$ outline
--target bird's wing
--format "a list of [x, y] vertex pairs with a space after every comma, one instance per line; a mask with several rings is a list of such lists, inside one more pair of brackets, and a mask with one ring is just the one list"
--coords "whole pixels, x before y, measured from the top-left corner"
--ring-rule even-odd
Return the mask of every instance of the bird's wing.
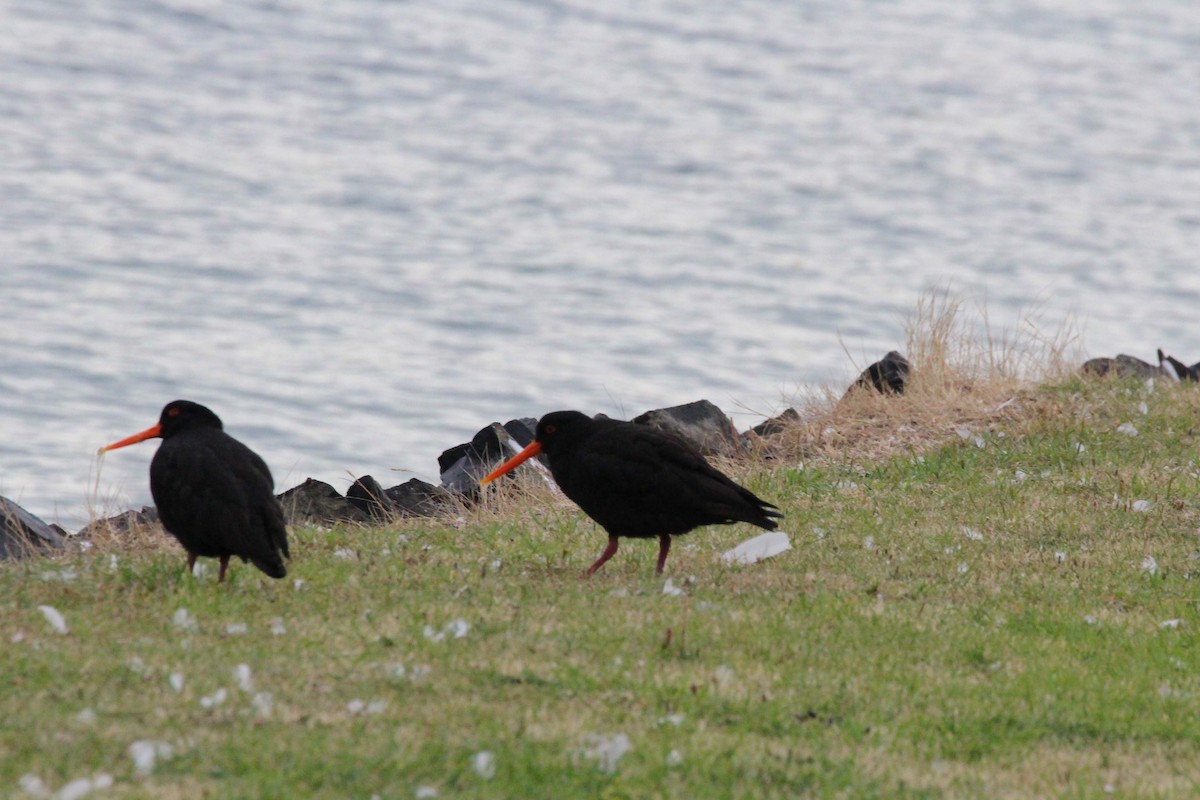
[[278, 504], [274, 497], [270, 473], [262, 459], [236, 440], [223, 435], [224, 439], [208, 437], [164, 441], [151, 465], [151, 488], [164, 525], [187, 549], [208, 550], [231, 553], [251, 559], [276, 559], [275, 550], [286, 548], [286, 534], [280, 510], [276, 521], [270, 509]]

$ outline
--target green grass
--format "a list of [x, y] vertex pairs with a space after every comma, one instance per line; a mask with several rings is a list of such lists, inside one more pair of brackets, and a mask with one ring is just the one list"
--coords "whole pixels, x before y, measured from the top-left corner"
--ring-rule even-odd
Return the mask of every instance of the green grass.
[[[703, 529], [676, 541], [666, 572], [686, 596], [666, 596], [654, 569], [655, 543], [625, 540], [617, 556], [590, 581], [577, 576], [602, 549], [606, 536], [571, 506], [536, 495], [511, 513], [479, 513], [460, 523], [407, 523], [375, 529], [295, 530], [289, 579], [275, 583], [238, 561], [226, 586], [183, 575], [183, 553], [167, 539], [153, 549], [102, 542], [87, 553], [0, 566], [0, 795], [21, 796], [21, 776], [37, 775], [53, 792], [72, 779], [108, 772], [115, 782], [95, 797], [413, 797], [424, 786], [444, 797], [864, 797], [1195, 796], [1200, 790], [1200, 591], [1200, 468], [1195, 465], [1200, 388], [1072, 381], [1034, 391], [963, 439], [947, 429], [951, 443], [872, 462], [845, 452], [759, 463], [738, 477], [784, 509], [795, 550], [760, 564], [730, 568], [715, 556], [758, 531], [746, 526]], [[137, 775], [127, 749], [136, 740], [166, 741], [175, 754]], [[631, 747], [609, 772], [590, 754], [596, 736], [627, 735]], [[41, 617], [39, 604], [60, 609], [70, 629], [61, 636]], [[471, 759], [483, 750], [494, 754], [495, 776], [477, 775]], [[470, 626], [464, 637], [427, 638], [460, 618]], [[241, 663], [252, 670], [252, 691], [240, 690], [233, 671]], [[199, 627], [185, 632], [172, 619], [186, 608]], [[229, 698], [208, 709], [200, 701], [223, 687]], [[875, 426], [885, 430], [911, 424], [900, 415]], [[182, 692], [171, 687], [171, 673], [184, 675]], [[1116, 431], [1127, 420], [1138, 436]]]

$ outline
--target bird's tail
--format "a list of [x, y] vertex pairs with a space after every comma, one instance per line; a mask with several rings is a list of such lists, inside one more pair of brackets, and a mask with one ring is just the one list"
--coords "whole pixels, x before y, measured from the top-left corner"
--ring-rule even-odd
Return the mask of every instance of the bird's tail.
[[778, 519], [782, 519], [784, 515], [777, 507], [770, 503], [762, 502], [759, 512], [756, 519], [746, 520], [749, 522], [768, 531], [772, 531], [778, 528]]

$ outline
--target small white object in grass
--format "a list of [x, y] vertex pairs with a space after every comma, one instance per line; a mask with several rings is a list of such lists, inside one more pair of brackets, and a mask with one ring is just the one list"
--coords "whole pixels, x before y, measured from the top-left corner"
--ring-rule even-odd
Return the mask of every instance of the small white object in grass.
[[89, 726], [95, 724], [97, 719], [96, 713], [91, 707], [82, 709], [76, 716], [76, 719], [80, 724]]
[[960, 574], [966, 574], [969, 570], [969, 565], [965, 562], [961, 562], [957, 567], [957, 572]]
[[668, 754], [666, 760], [666, 765], [669, 767], [677, 767], [683, 764], [683, 755], [676, 749], [672, 749]]
[[663, 589], [663, 594], [669, 596], [683, 596], [684, 592], [682, 588], [675, 586], [671, 578], [668, 578], [665, 583]]
[[498, 571], [502, 566], [502, 561], [499, 557], [490, 562], [489, 568], [493, 571]]
[[228, 696], [227, 690], [222, 687], [212, 694], [200, 698], [200, 704], [203, 708], [208, 709], [214, 708], [224, 703]]
[[19, 780], [18, 784], [24, 793], [30, 797], [35, 798], [46, 798], [50, 797], [50, 793], [41, 778], [31, 773], [23, 775]]
[[1168, 660], [1173, 666], [1180, 670], [1186, 669], [1186, 665], [1182, 660], [1177, 657], [1172, 657]]
[[417, 788], [415, 792], [415, 797], [418, 800], [430, 800], [439, 796], [439, 793], [436, 787], [429, 785], [424, 785]]
[[827, 532], [824, 528], [820, 527], [813, 527], [812, 530], [813, 535], [819, 540], [823, 540], [827, 536]]
[[194, 632], [198, 630], [198, 624], [196, 619], [187, 608], [179, 608], [174, 613], [173, 618], [173, 622], [175, 626], [186, 632]]
[[53, 629], [60, 634], [66, 634], [69, 630], [64, 616], [56, 608], [46, 605], [39, 605], [38, 609]]
[[357, 556], [354, 550], [347, 548], [341, 548], [336, 550], [333, 554], [334, 558], [345, 560], [353, 560], [357, 558]]
[[658, 725], [664, 725], [669, 724], [678, 727], [684, 722], [686, 718], [684, 714], [680, 713], [674, 713], [658, 719]]
[[424, 626], [423, 633], [426, 639], [436, 642], [440, 642], [444, 640], [449, 636], [456, 639], [464, 638], [468, 633], [470, 629], [469, 623], [465, 619], [459, 618], [449, 622], [439, 631], [428, 625]]
[[[79, 778], [65, 784], [54, 796], [55, 800], [80, 800], [99, 787], [92, 778]], [[108, 776], [108, 785], [111, 786], [111, 776]]]
[[471, 763], [472, 770], [480, 777], [485, 780], [489, 780], [493, 779], [496, 773], [496, 766], [494, 753], [490, 751], [480, 751], [472, 756]]
[[347, 711], [351, 714], [357, 715], [363, 712], [367, 704], [362, 699], [355, 698], [347, 703]]
[[837, 481], [834, 485], [836, 489], [847, 492], [856, 490], [858, 486], [855, 482], [845, 479]]
[[1160, 623], [1158, 627], [1164, 629], [1173, 629], [1178, 628], [1182, 621], [1181, 619], [1176, 618], [1166, 620]]
[[1158, 565], [1156, 560], [1153, 555], [1146, 555], [1141, 563], [1141, 569], [1152, 576], [1156, 575], [1158, 570]]
[[114, 571], [118, 569], [119, 561], [117, 554], [110, 554], [109, 559], [109, 569]]
[[964, 426], [956, 426], [954, 430], [957, 435], [964, 441], [969, 440], [973, 437], [972, 431], [968, 428]]
[[409, 670], [410, 678], [413, 682], [420, 682], [427, 678], [432, 672], [431, 667], [427, 665], [422, 664], [420, 665], [415, 665]]
[[283, 635], [287, 632], [282, 619], [283, 618], [278, 617], [271, 619], [270, 628], [272, 635], [279, 636]]
[[1140, 402], [1138, 407], [1139, 411], [1142, 415], [1148, 415], [1148, 405], [1144, 402]]
[[270, 714], [273, 708], [273, 695], [269, 692], [260, 691], [254, 694], [252, 698], [252, 703], [254, 707], [261, 715], [266, 716]]
[[875, 544], [873, 536], [866, 536], [863, 541], [863, 545], [865, 550], [870, 551], [874, 550]]
[[135, 655], [130, 659], [129, 667], [132, 672], [139, 675], [144, 674], [145, 670], [145, 664], [141, 657]]
[[1150, 506], [1149, 501], [1143, 499], [1141, 500], [1137, 500], [1132, 503], [1131, 508], [1134, 512], [1144, 512], [1148, 510]]
[[733, 669], [726, 665], [719, 665], [714, 671], [714, 679], [719, 686], [723, 686], [731, 682], [734, 678], [735, 674]]
[[172, 689], [177, 693], [181, 693], [184, 687], [185, 680], [184, 679], [184, 675], [180, 672], [172, 672], [169, 677], [169, 683]]
[[92, 542], [84, 540], [78, 542], [79, 549], [83, 552], [87, 552], [91, 550], [94, 546]]
[[610, 737], [599, 735], [593, 735], [589, 737], [589, 746], [584, 755], [589, 758], [596, 760], [601, 771], [607, 774], [615, 773], [620, 759], [633, 748], [627, 734], [619, 733]]
[[246, 633], [248, 629], [247, 625], [245, 623], [238, 622], [234, 623], [229, 623], [226, 627], [226, 633], [229, 635], [241, 635]]
[[963, 534], [971, 541], [982, 541], [984, 538], [983, 534], [977, 530], [963, 525], [962, 530]]
[[44, 571], [40, 573], [40, 579], [44, 582], [59, 581], [65, 583], [73, 582], [77, 577], [76, 571], [69, 567], [60, 569]]
[[1118, 426], [1116, 430], [1119, 433], [1133, 437], [1138, 436], [1138, 429], [1130, 422], [1125, 422]]
[[1059, 563], [1065, 562], [1068, 554], [1064, 551], [1055, 551], [1055, 561]]
[[234, 670], [234, 676], [241, 690], [248, 693], [253, 691], [253, 681], [251, 669], [248, 664], [242, 663], [236, 666]]
[[743, 542], [734, 548], [722, 554], [721, 558], [727, 563], [736, 564], [752, 564], [767, 558], [772, 557], [792, 549], [788, 534], [782, 531], [771, 531], [752, 538]]
[[196, 561], [193, 566], [192, 575], [197, 578], [202, 578], [208, 575], [209, 571], [209, 564], [206, 562]]
[[1014, 482], [1018, 483], [1023, 482], [1027, 479], [1028, 475], [1023, 470], [1017, 469], [1014, 474]]
[[306, 581], [302, 579], [296, 579], [293, 584], [296, 591], [300, 591], [306, 585]]
[[169, 759], [173, 753], [173, 748], [167, 742], [146, 740], [139, 740], [132, 743], [128, 748], [128, 752], [134, 763], [135, 772], [142, 775], [147, 775], [151, 773], [159, 759]]
[[1093, 625], [1097, 625], [1098, 621], [1097, 617], [1089, 614], [1084, 616], [1084, 620], [1086, 624]]

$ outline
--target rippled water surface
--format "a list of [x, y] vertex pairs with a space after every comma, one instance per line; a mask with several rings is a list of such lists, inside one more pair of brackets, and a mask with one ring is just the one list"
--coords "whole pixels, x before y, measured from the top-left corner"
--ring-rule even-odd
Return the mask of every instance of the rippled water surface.
[[1200, 5], [1190, 2], [800, 2], [654, 3], [133, 0], [93, 3], [16, 0], [0, 7], [0, 299], [0, 491], [47, 519], [76, 527], [88, 514], [145, 502], [152, 443], [108, 455], [97, 479], [96, 447], [153, 424], [163, 403], [180, 396], [206, 403], [271, 464], [281, 490], [310, 475], [346, 488], [351, 476], [370, 472], [386, 484], [436, 473], [435, 456], [490, 421], [569, 407], [621, 415], [705, 397], [730, 410], [776, 411], [803, 384], [847, 381], [862, 366], [903, 342], [903, 320], [930, 285], [985, 298], [993, 324], [1010, 326], [1034, 303], [1052, 328], [1074, 311], [1089, 354], [1151, 354], [1159, 344], [1191, 362], [1200, 358]]

